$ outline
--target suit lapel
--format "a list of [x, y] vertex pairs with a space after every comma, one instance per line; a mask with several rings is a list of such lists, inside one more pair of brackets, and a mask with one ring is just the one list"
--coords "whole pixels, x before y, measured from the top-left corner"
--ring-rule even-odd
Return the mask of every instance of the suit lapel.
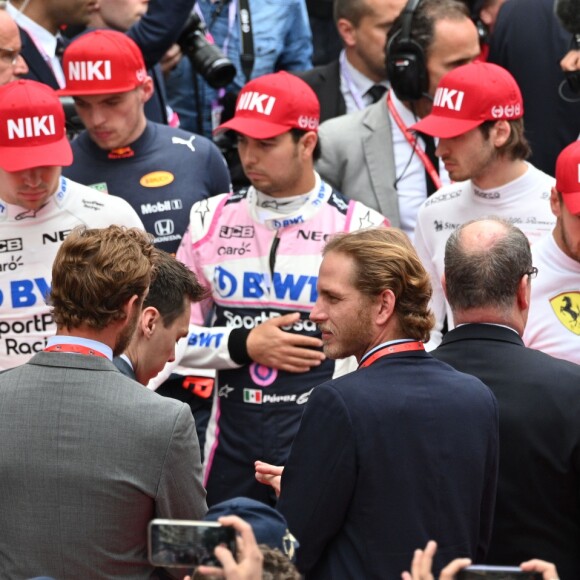
[[400, 227], [400, 218], [397, 192], [393, 185], [396, 176], [392, 143], [392, 134], [390, 120], [385, 97], [378, 102], [369, 106], [363, 119], [362, 136], [363, 150], [374, 195], [380, 212], [389, 218], [392, 226]]
[[51, 68], [45, 61], [28, 33], [23, 29], [19, 27], [22, 45], [21, 53], [29, 68], [29, 72], [24, 77], [30, 79], [35, 80], [47, 85], [55, 89], [60, 88]]

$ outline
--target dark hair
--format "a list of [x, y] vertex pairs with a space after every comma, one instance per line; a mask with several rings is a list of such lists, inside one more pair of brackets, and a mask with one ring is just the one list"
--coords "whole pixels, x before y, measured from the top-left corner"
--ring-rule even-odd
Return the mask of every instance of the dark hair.
[[[436, 21], [444, 19], [449, 19], [458, 20], [471, 17], [468, 9], [464, 3], [459, 0], [421, 0], [413, 14], [410, 31], [410, 39], [416, 42], [422, 49], [427, 58], [429, 51], [434, 39], [434, 30]], [[390, 41], [394, 35], [400, 33], [402, 27], [404, 10], [399, 15], [395, 20], [387, 35], [387, 42], [385, 46], [385, 51], [389, 46]]]
[[[512, 160], [526, 160], [531, 154], [531, 148], [525, 136], [523, 118], [512, 120], [507, 121], [510, 127], [510, 134], [506, 142], [500, 147], [495, 150], [500, 157], [506, 157]], [[499, 121], [486, 121], [478, 127], [484, 138], [489, 139], [491, 128]]]
[[163, 325], [167, 328], [183, 313], [186, 305], [184, 300], [188, 299], [192, 302], [199, 302], [208, 296], [208, 290], [199, 283], [194, 273], [173, 256], [159, 249], [154, 249], [152, 257], [154, 272], [147, 296], [144, 302], [143, 307], [152, 306], [158, 310], [162, 317]]
[[[472, 220], [462, 225], [453, 232], [446, 242], [444, 263], [447, 299], [453, 311], [457, 311], [490, 306], [509, 310], [513, 305], [522, 276], [532, 269], [532, 259], [529, 241], [522, 231], [505, 220], [495, 217], [483, 218], [485, 219]], [[462, 234], [467, 227], [479, 221], [492, 221], [503, 225], [505, 235], [498, 237], [491, 246], [465, 248]]]
[[[297, 143], [308, 131], [296, 128], [290, 129], [290, 133], [294, 142]], [[313, 161], [317, 161], [321, 156], [321, 149], [320, 138], [318, 138], [315, 147], [313, 151]]]
[[395, 295], [395, 310], [402, 333], [407, 337], [427, 341], [434, 322], [434, 317], [429, 308], [432, 289], [429, 277], [407, 235], [397, 228], [378, 227], [366, 229], [346, 234], [339, 234], [332, 237], [325, 247], [323, 253], [334, 252], [342, 253], [353, 258], [356, 270], [353, 285], [358, 291], [367, 296], [374, 297], [389, 288]]
[[49, 298], [55, 323], [62, 328], [73, 329], [84, 325], [100, 331], [112, 322], [126, 318], [123, 307], [134, 295], [138, 295], [141, 304], [150, 283], [152, 266], [151, 261], [153, 245], [151, 236], [136, 228], [127, 228], [113, 225], [102, 229], [75, 228], [66, 238], [57, 252], [52, 269], [52, 285]]
[[[303, 129], [290, 129], [290, 135], [292, 135], [292, 140], [296, 143], [310, 131], [306, 131]], [[314, 151], [312, 151], [312, 161], [318, 161], [322, 152], [320, 145], [320, 137], [317, 136], [318, 138], [314, 147]]]

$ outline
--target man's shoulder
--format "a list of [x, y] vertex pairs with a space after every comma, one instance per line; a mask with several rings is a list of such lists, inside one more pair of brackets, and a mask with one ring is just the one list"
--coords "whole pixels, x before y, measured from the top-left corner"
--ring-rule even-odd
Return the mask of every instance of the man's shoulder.
[[152, 122], [150, 120], [149, 124], [155, 128], [156, 136], [160, 139], [156, 142], [161, 144], [168, 155], [173, 155], [178, 151], [178, 147], [172, 147], [166, 149], [167, 145], [183, 146], [185, 152], [189, 151], [193, 153], [198, 150], [205, 151], [213, 150], [217, 148], [211, 139], [199, 134], [190, 132], [180, 128]]
[[308, 70], [292, 72], [311, 86], [318, 86], [321, 84], [333, 79], [339, 79], [340, 75], [339, 60], [335, 60], [323, 65], [318, 65]]
[[435, 212], [447, 212], [449, 207], [458, 203], [460, 198], [464, 197], [467, 192], [471, 191], [472, 187], [471, 180], [459, 182], [449, 184], [442, 187], [424, 201], [419, 210], [419, 215], [431, 214]]
[[104, 193], [66, 178], [63, 178], [61, 192], [55, 194], [64, 196], [56, 202], [62, 203], [62, 207], [72, 213], [79, 216], [91, 227], [103, 227], [115, 223], [129, 227], [142, 227], [140, 220], [131, 205], [122, 198]]
[[[346, 129], [358, 128], [365, 124], [375, 125], [375, 121], [379, 119], [388, 123], [388, 115], [386, 107], [383, 100], [376, 102], [363, 109], [337, 117], [328, 120], [321, 124], [320, 129], [323, 134], [335, 134], [342, 133]], [[349, 137], [347, 134], [345, 137]]]

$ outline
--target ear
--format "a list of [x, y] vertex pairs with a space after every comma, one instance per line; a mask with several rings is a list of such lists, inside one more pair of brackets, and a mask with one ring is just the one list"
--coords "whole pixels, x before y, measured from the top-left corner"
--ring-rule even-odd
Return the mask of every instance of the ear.
[[479, 13], [479, 18], [483, 23], [489, 27], [493, 24], [493, 16], [491, 12], [488, 8], [483, 8]]
[[148, 339], [154, 334], [157, 325], [160, 321], [160, 314], [158, 310], [154, 307], [150, 306], [143, 309], [142, 314], [141, 312], [140, 327], [141, 331], [144, 337]]
[[356, 45], [356, 27], [347, 19], [342, 18], [337, 21], [337, 26], [338, 32], [342, 39], [346, 47], [352, 47]]
[[154, 90], [153, 79], [148, 75], [145, 80], [140, 87], [141, 91], [141, 98], [143, 103], [149, 101], [153, 94]]
[[394, 293], [389, 289], [385, 289], [377, 298], [377, 304], [378, 308], [376, 316], [376, 323], [379, 325], [385, 325], [394, 314], [396, 299]]
[[311, 159], [315, 148], [318, 141], [318, 136], [316, 132], [312, 131], [309, 131], [301, 137], [300, 142], [303, 148], [303, 155], [307, 158]]
[[517, 301], [518, 309], [521, 311], [527, 311], [530, 305], [531, 285], [528, 275], [523, 275], [518, 285], [516, 297]]
[[441, 277], [441, 284], [445, 297], [447, 298], [446, 279], [444, 272]]
[[497, 121], [492, 129], [491, 138], [493, 145], [497, 148], [503, 146], [507, 141], [511, 134], [511, 127], [505, 119]]
[[560, 218], [562, 213], [561, 202], [557, 191], [555, 187], [552, 187], [551, 191], [550, 200], [550, 204], [552, 213], [558, 218]]

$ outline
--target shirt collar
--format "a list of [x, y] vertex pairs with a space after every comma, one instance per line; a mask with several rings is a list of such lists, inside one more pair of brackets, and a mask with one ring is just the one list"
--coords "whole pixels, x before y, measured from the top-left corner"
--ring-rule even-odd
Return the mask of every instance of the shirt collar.
[[99, 352], [106, 356], [111, 362], [113, 358], [113, 350], [107, 345], [98, 341], [90, 339], [78, 337], [70, 336], [55, 335], [47, 339], [47, 345], [48, 347], [60, 344], [65, 345], [75, 345], [87, 347]]

